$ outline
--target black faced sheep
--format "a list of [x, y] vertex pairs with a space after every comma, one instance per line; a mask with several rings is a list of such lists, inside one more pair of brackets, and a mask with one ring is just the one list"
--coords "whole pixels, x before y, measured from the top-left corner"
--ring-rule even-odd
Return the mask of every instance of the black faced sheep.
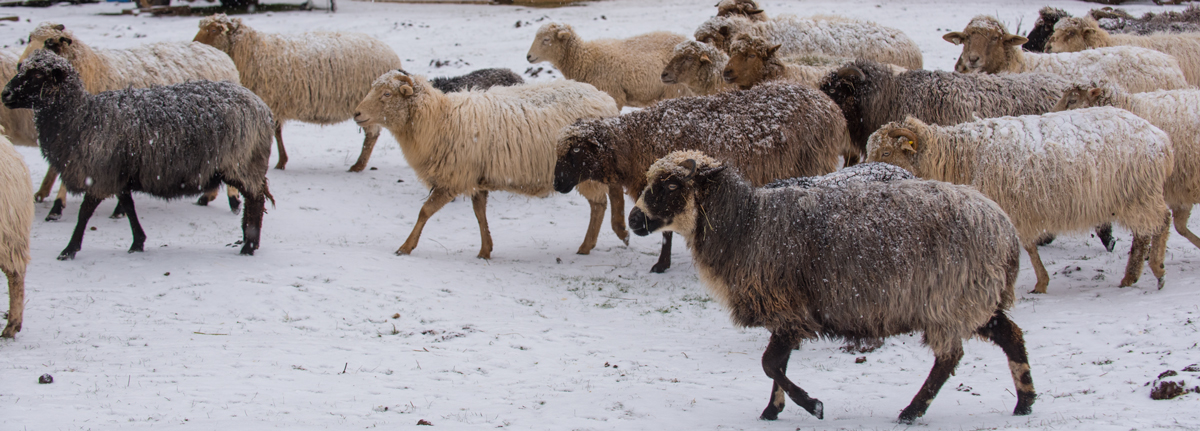
[[[844, 119], [832, 101], [816, 90], [794, 84], [768, 83], [749, 90], [667, 100], [645, 109], [609, 119], [581, 121], [562, 131], [558, 143], [558, 160], [554, 170], [554, 189], [565, 194], [581, 182], [592, 180], [622, 188], [633, 197], [646, 185], [645, 170], [658, 158], [674, 150], [701, 149], [745, 170], [751, 182], [759, 186], [778, 179], [826, 174], [837, 169], [838, 154], [848, 145]], [[665, 232], [662, 252], [651, 272], [664, 272], [670, 265], [671, 235]]]
[[222, 182], [240, 189], [247, 201], [242, 220], [243, 234], [242, 254], [252, 255], [259, 244], [265, 199], [270, 197], [265, 177], [269, 155], [272, 121], [268, 107], [251, 92], [233, 82], [192, 81], [188, 83], [104, 92], [94, 95], [87, 92], [79, 75], [67, 60], [48, 51], [39, 49], [28, 57], [0, 95], [5, 107], [33, 109], [43, 155], [62, 175], [63, 185], [75, 193], [85, 193], [73, 237], [58, 259], [73, 259], [80, 246], [89, 219], [100, 201], [115, 194], [130, 223], [134, 239], [130, 252], [141, 252], [146, 237], [137, 219], [131, 192], [138, 191], [168, 199], [198, 194]]
[[34, 211], [30, 173], [22, 158], [7, 140], [0, 136], [0, 271], [6, 276], [8, 288], [9, 304], [7, 323], [0, 335], [4, 338], [13, 338], [22, 328], [24, 305], [24, 282], [27, 266], [30, 259], [30, 235]]
[[764, 371], [773, 381], [770, 400], [760, 418], [774, 421], [788, 398], [821, 420], [824, 406], [785, 376], [790, 352], [799, 340], [833, 337], [852, 339], [883, 337], [920, 331], [936, 358], [931, 373], [909, 405], [900, 412], [899, 421], [909, 424], [922, 415], [963, 356], [963, 340], [979, 336], [999, 345], [1007, 357], [1018, 400], [1013, 415], [1029, 415], [1036, 397], [1021, 329], [1005, 315], [1015, 301], [1014, 285], [1018, 274], [1020, 251], [1017, 232], [1001, 208], [974, 189], [934, 181], [906, 180], [887, 183], [856, 181], [805, 188], [756, 189], [729, 166], [697, 151], [676, 151], [657, 161], [646, 174], [648, 182], [629, 218], [630, 228], [639, 235], [662, 230], [678, 232], [689, 243], [696, 268], [711, 293], [728, 309], [736, 326], [768, 328], [772, 335], [761, 360]]

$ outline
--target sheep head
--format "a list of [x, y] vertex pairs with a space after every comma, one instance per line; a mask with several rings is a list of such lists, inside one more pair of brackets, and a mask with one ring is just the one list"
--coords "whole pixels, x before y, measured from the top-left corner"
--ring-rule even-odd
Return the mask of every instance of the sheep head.
[[1027, 35], [1028, 41], [1022, 45], [1022, 49], [1033, 52], [1045, 52], [1046, 42], [1050, 36], [1054, 31], [1055, 26], [1060, 19], [1071, 17], [1069, 13], [1063, 10], [1046, 6], [1039, 11], [1039, 17], [1036, 21], [1034, 26]]
[[869, 137], [867, 149], [868, 156], [867, 161], [888, 163], [902, 168], [921, 176], [915, 169], [917, 165], [917, 160], [924, 149], [928, 146], [929, 140], [924, 137], [928, 126], [924, 123], [912, 117], [907, 117], [905, 120], [886, 124]]
[[354, 121], [360, 126], [365, 127], [378, 124], [387, 127], [395, 133], [394, 127], [400, 127], [407, 124], [410, 120], [410, 107], [434, 90], [424, 78], [412, 75], [400, 69], [386, 73], [381, 76], [372, 84], [372, 88], [364, 99], [355, 109]]
[[591, 180], [609, 184], [615, 184], [620, 182], [616, 176], [616, 154], [611, 145], [613, 139], [612, 126], [619, 121], [619, 117], [601, 119], [581, 119], [561, 130], [557, 141], [556, 152], [557, 160], [555, 166], [553, 188], [560, 193], [568, 193], [581, 182]]
[[1102, 84], [1090, 84], [1086, 85], [1074, 85], [1067, 90], [1052, 110], [1052, 112], [1101, 106], [1114, 106], [1113, 96], [1115, 92], [1114, 88], [1110, 86]]
[[77, 56], [76, 50], [72, 48], [75, 43], [74, 35], [61, 24], [45, 22], [38, 25], [29, 35], [29, 43], [19, 59], [25, 60], [35, 51], [39, 49], [47, 49], [69, 60], [74, 60]]
[[725, 169], [725, 165], [699, 151], [690, 150], [672, 152], [655, 162], [647, 172], [647, 186], [640, 194], [635, 207], [629, 215], [629, 226], [638, 236], [645, 236], [657, 231], [670, 231], [677, 232], [689, 239], [693, 237], [699, 216], [698, 207], [696, 203], [697, 194], [709, 185], [715, 176]]
[[554, 23], [548, 23], [540, 27], [537, 32], [534, 40], [527, 54], [527, 61], [530, 63], [536, 63], [544, 61], [549, 61], [555, 63], [562, 59], [565, 53], [565, 47], [577, 37], [573, 29], [570, 25]]
[[199, 31], [192, 41], [203, 43], [214, 47], [220, 50], [227, 52], [231, 51], [232, 47], [232, 37], [242, 29], [242, 22], [240, 18], [230, 18], [223, 14], [217, 14], [212, 16], [201, 19], [199, 25]]
[[765, 21], [768, 19], [765, 13], [757, 4], [754, 0], [721, 0], [716, 6], [718, 9], [717, 16], [723, 17], [724, 16], [737, 15], [744, 16], [754, 21]]
[[732, 40], [740, 28], [748, 27], [754, 24], [745, 17], [734, 15], [722, 17], [715, 17], [711, 18], [698, 27], [694, 35], [695, 40], [712, 46], [723, 52], [729, 52], [730, 44]]
[[1055, 25], [1053, 33], [1048, 40], [1046, 46], [1046, 52], [1076, 52], [1088, 49], [1109, 46], [1108, 33], [1101, 29], [1096, 21], [1088, 17], [1077, 18], [1069, 17], [1061, 20]]
[[839, 106], [846, 121], [853, 142], [865, 142], [866, 138], [874, 130], [868, 130], [862, 125], [863, 109], [861, 100], [863, 96], [863, 90], [869, 83], [868, 73], [873, 73], [877, 69], [870, 67], [864, 67], [866, 63], [861, 61], [845, 65], [836, 71], [829, 74], [820, 84], [819, 89]]
[[1017, 61], [1016, 56], [1020, 54], [1018, 47], [1029, 40], [1024, 37], [1008, 33], [1004, 25], [993, 17], [980, 15], [974, 18], [962, 32], [951, 32], [944, 35], [942, 39], [957, 45], [963, 45], [963, 50], [955, 66], [955, 71], [962, 73], [997, 73], [1011, 70]]
[[768, 62], [772, 60], [781, 45], [770, 43], [760, 38], [744, 34], [738, 34], [730, 46], [730, 56], [722, 75], [724, 80], [729, 83], [738, 85], [742, 89], [748, 89], [761, 82], [767, 78], [767, 72]]
[[67, 60], [47, 50], [40, 49], [35, 51], [26, 59], [19, 64], [17, 73], [8, 83], [0, 94], [0, 101], [10, 109], [39, 109], [56, 100], [62, 95], [77, 94], [83, 91], [83, 85], [77, 73]]
[[701, 82], [701, 76], [705, 75], [706, 71], [715, 72], [722, 69], [728, 57], [711, 46], [694, 41], [685, 41], [676, 45], [671, 59], [665, 67], [661, 75], [662, 82], [670, 84], [675, 83], [689, 85]]

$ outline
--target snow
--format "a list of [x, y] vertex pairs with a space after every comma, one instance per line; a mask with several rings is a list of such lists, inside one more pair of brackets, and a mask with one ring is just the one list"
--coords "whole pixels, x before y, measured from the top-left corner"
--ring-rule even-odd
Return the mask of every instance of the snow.
[[[54, 260], [71, 235], [80, 198], [72, 196], [61, 222], [35, 222], [24, 327], [15, 340], [0, 340], [0, 429], [295, 429], [413, 428], [423, 418], [438, 428], [595, 429], [897, 429], [896, 416], [917, 391], [934, 360], [917, 336], [895, 337], [871, 354], [843, 354], [840, 340], [807, 344], [791, 355], [790, 377], [827, 407], [821, 422], [790, 402], [776, 423], [757, 420], [771, 393], [759, 359], [770, 335], [763, 329], [737, 329], [700, 283], [686, 248], [677, 246], [667, 274], [647, 273], [660, 247], [657, 237], [634, 237], [626, 247], [605, 227], [591, 256], [574, 255], [586, 226], [587, 202], [575, 193], [536, 199], [493, 192], [487, 210], [495, 248], [492, 261], [475, 259], [480, 238], [468, 198], [449, 204], [431, 219], [413, 256], [395, 256], [427, 195], [390, 135], [381, 136], [369, 171], [346, 173], [360, 151], [361, 131], [347, 122], [325, 127], [290, 122], [284, 129], [290, 152], [289, 169], [267, 174], [278, 205], [264, 217], [262, 246], [253, 257], [239, 256], [231, 243], [241, 237], [239, 218], [217, 201], [205, 207], [138, 196], [138, 214], [148, 236], [145, 253], [126, 254], [130, 239], [127, 221], [95, 217], [75, 261]], [[1160, 291], [1148, 275], [1132, 288], [1116, 288], [1130, 240], [1129, 232], [1117, 232], [1118, 252], [1108, 254], [1094, 238], [1061, 236], [1040, 252], [1052, 279], [1048, 295], [1027, 294], [1035, 278], [1024, 256], [1013, 320], [1024, 329], [1038, 400], [1030, 417], [1011, 417], [1015, 396], [1003, 352], [980, 340], [967, 343], [962, 363], [916, 426], [929, 429], [1200, 429], [1200, 394], [1154, 402], [1145, 384], [1169, 369], [1193, 387], [1200, 374], [1180, 370], [1200, 360], [1200, 251], [1174, 232], [1168, 244], [1166, 287]], [[566, 22], [593, 38], [622, 37], [661, 29], [686, 34], [716, 12], [711, 0], [607, 0], [563, 8], [339, 2], [339, 10], [241, 16], [249, 26], [264, 32], [359, 31], [378, 37], [398, 51], [409, 73], [452, 77], [484, 67], [529, 68], [524, 55], [540, 21]], [[950, 70], [962, 48], [942, 41], [944, 32], [961, 30], [975, 14], [998, 14], [1011, 31], [1026, 32], [1046, 4], [1080, 15], [1096, 4], [1065, 0], [996, 2], [771, 0], [760, 3], [769, 14], [842, 14], [901, 29], [921, 46], [927, 68]], [[94, 47], [125, 48], [145, 43], [192, 40], [200, 17], [98, 16], [128, 7], [126, 3], [3, 9], [22, 21], [0, 23], [0, 45], [14, 45], [41, 21], [61, 22]], [[47, 166], [36, 148], [18, 147], [38, 184]], [[1172, 10], [1143, 0], [1127, 7], [1131, 13]], [[465, 60], [440, 69], [430, 64], [434, 60]], [[49, 373], [55, 383], [37, 384], [38, 376]], [[558, 72], [527, 80], [558, 79]]]

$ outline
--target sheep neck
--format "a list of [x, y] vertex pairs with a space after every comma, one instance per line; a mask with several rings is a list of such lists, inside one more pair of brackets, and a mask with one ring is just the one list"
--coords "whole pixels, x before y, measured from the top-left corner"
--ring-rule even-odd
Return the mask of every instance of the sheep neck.
[[975, 178], [974, 170], [977, 144], [971, 136], [971, 130], [951, 128], [943, 128], [933, 125], [928, 125], [930, 132], [922, 133], [922, 144], [926, 147], [918, 152], [918, 157], [914, 164], [920, 177], [962, 185], [972, 185]]
[[78, 113], [90, 112], [87, 105], [93, 96], [87, 92], [77, 78], [65, 83], [53, 91], [43, 93], [42, 103], [33, 109], [35, 122], [38, 132], [38, 138], [42, 152], [52, 166], [62, 171], [74, 148], [80, 143], [77, 136], [68, 134], [71, 127], [63, 126], [74, 121]]
[[589, 72], [594, 70], [594, 63], [593, 54], [588, 43], [584, 41], [577, 35], [572, 33], [569, 38], [561, 42], [563, 46], [563, 55], [555, 65], [560, 71], [565, 78], [583, 82], [588, 82]]
[[[451, 114], [451, 101], [444, 95], [428, 86], [422, 89], [423, 96], [419, 102], [420, 106], [406, 105], [408, 122], [399, 129], [390, 128], [394, 136], [401, 148], [406, 160], [414, 169], [422, 179], [436, 186], [432, 176], [436, 170], [431, 168], [432, 164], [448, 155], [438, 153], [452, 150], [451, 146], [434, 144], [444, 140], [441, 136], [444, 130], [450, 130], [454, 126], [446, 125], [446, 119], [452, 121], [457, 117]], [[443, 174], [453, 175], [456, 173], [447, 172]]]
[[671, 149], [656, 144], [651, 140], [640, 139], [633, 135], [638, 135], [638, 131], [648, 131], [654, 125], [647, 125], [640, 127], [632, 123], [638, 123], [638, 119], [644, 115], [640, 111], [621, 116], [619, 122], [608, 126], [608, 133], [610, 138], [609, 147], [615, 161], [615, 172], [616, 179], [629, 195], [636, 200], [648, 184], [646, 173], [654, 162], [659, 158], [666, 155]]

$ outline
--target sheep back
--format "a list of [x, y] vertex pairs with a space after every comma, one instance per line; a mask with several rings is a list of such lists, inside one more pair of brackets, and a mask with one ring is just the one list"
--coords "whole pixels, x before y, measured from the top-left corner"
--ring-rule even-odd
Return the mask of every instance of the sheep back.
[[[791, 16], [779, 16], [769, 21], [752, 23], [742, 17], [730, 16], [710, 19], [697, 30], [696, 40], [722, 40], [717, 47], [727, 52], [734, 36], [743, 32], [781, 46], [778, 52], [780, 57], [815, 53], [848, 58], [863, 58], [896, 65], [909, 69], [921, 69], [923, 61], [921, 51], [913, 40], [899, 30], [871, 22], [841, 17], [821, 17], [799, 18]], [[714, 26], [716, 33], [726, 32], [728, 36], [714, 38]]]
[[540, 28], [532, 50], [538, 49], [544, 34], [559, 29], [556, 33], [569, 32], [565, 40], [559, 39], [557, 43], [563, 45], [555, 54], [540, 60], [547, 60], [560, 70], [565, 78], [588, 83], [609, 94], [619, 106], [646, 107], [660, 100], [691, 95], [687, 87], [679, 84], [668, 84], [661, 81], [661, 73], [671, 58], [674, 47], [688, 38], [683, 35], [661, 31], [642, 34], [623, 39], [601, 39], [586, 41], [576, 34], [571, 26], [549, 23]]
[[[0, 125], [3, 129], [4, 133], [10, 140], [12, 144], [26, 146], [37, 146], [37, 132], [33, 122], [33, 115], [31, 110], [25, 109], [12, 110], [0, 104]], [[16, 75], [20, 52], [15, 49], [0, 49], [0, 81], [6, 82]]]
[[30, 231], [34, 215], [33, 190], [30, 172], [23, 159], [6, 139], [0, 138], [0, 270], [10, 273], [24, 273], [30, 259]]
[[1142, 92], [1163, 89], [1181, 89], [1190, 88], [1178, 61], [1172, 56], [1150, 49], [1128, 46], [1116, 46], [1104, 48], [1092, 49], [1071, 53], [1061, 53], [1043, 54], [1029, 53], [1025, 54], [1025, 72], [1053, 73], [1071, 79], [1083, 81], [1107, 81], [1120, 86], [1129, 92]]
[[825, 175], [793, 178], [778, 180], [765, 185], [764, 188], [797, 187], [805, 188], [824, 185], [833, 186], [838, 186], [854, 181], [877, 182], [887, 182], [918, 178], [910, 172], [897, 166], [885, 163], [872, 162], [857, 164]]
[[508, 68], [490, 68], [477, 70], [461, 76], [453, 77], [438, 77], [429, 81], [432, 86], [445, 93], [455, 92], [475, 88], [486, 90], [494, 86], [508, 86], [524, 84], [523, 78]]

